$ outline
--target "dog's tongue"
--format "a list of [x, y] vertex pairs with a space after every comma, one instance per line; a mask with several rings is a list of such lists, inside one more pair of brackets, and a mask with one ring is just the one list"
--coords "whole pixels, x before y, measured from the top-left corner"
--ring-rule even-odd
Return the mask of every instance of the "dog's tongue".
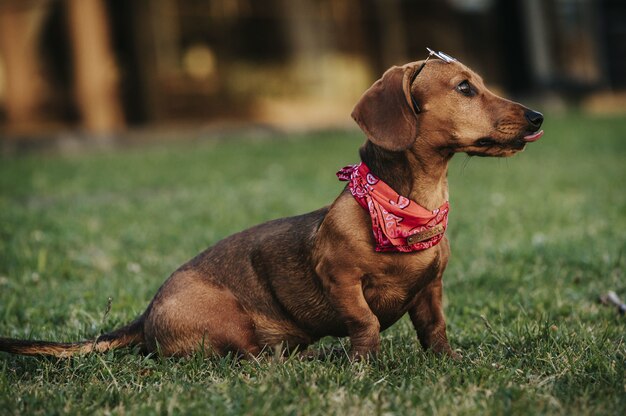
[[537, 132], [523, 137], [524, 141], [529, 142], [533, 142], [539, 139], [544, 133], [544, 132], [545, 131], [541, 130]]

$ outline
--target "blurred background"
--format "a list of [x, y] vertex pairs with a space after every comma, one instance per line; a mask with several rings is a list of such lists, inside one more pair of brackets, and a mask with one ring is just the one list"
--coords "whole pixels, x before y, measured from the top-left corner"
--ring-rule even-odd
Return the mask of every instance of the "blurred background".
[[626, 112], [626, 0], [0, 0], [0, 131], [3, 141], [45, 140], [63, 131], [82, 132], [86, 138], [105, 137], [131, 131], [204, 126], [268, 125], [286, 129], [334, 128], [351, 126], [350, 110], [360, 95], [388, 66], [426, 58], [426, 46], [448, 53], [477, 70], [495, 90], [522, 99], [538, 101], [553, 110], [575, 107], [590, 112]]

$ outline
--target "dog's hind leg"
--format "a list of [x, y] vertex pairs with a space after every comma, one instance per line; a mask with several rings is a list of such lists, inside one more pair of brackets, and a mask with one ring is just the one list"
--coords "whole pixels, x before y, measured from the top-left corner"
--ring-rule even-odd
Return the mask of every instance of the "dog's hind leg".
[[258, 355], [261, 349], [257, 342], [253, 321], [229, 289], [208, 283], [192, 271], [178, 271], [163, 286], [146, 312], [144, 332], [148, 351], [154, 351], [167, 356], [185, 356], [201, 350], [209, 354], [225, 355], [229, 352], [242, 356]]

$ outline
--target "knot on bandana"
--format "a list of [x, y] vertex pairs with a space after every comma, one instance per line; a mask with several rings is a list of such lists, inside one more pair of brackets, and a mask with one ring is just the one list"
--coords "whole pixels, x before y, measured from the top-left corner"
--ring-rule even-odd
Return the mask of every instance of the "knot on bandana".
[[363, 163], [347, 166], [336, 173], [340, 181], [348, 181], [349, 190], [358, 203], [369, 212], [372, 223], [372, 229], [376, 244], [375, 250], [379, 252], [395, 251], [408, 252], [424, 250], [437, 244], [442, 240], [447, 226], [449, 203], [445, 202], [441, 207], [432, 211], [397, 193], [388, 185], [370, 172], [369, 168]]

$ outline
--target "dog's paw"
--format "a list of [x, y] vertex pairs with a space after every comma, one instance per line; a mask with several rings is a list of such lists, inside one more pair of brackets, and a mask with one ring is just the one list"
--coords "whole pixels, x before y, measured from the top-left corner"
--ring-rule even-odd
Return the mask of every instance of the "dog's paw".
[[450, 349], [450, 350], [445, 352], [446, 355], [450, 358], [455, 361], [462, 361], [463, 357], [463, 356], [460, 351], [461, 350], [454, 350]]
[[453, 350], [450, 346], [448, 342], [434, 344], [424, 348], [424, 352], [428, 354], [432, 354], [440, 357], [444, 356], [456, 361], [461, 361], [463, 357], [461, 350], [457, 349], [458, 350]]
[[453, 350], [448, 346], [449, 347], [436, 350], [438, 349], [430, 349], [429, 352], [441, 357], [447, 357], [455, 361], [460, 361], [463, 359], [463, 355], [461, 354], [460, 350]]
[[321, 347], [318, 349], [308, 349], [299, 353], [299, 358], [304, 361], [322, 360], [333, 359], [338, 359], [342, 357], [346, 357], [348, 355], [345, 348], [339, 347]]
[[348, 357], [351, 362], [367, 362], [372, 361], [376, 359], [378, 354], [378, 350], [374, 349], [366, 349], [352, 348], [349, 353]]

